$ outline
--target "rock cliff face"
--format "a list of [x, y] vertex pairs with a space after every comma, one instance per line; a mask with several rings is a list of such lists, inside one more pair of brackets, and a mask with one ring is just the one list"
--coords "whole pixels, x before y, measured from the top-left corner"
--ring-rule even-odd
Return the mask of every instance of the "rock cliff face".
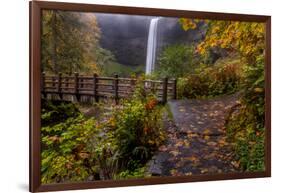
[[[98, 13], [96, 15], [99, 26], [101, 30], [101, 38], [100, 42], [102, 47], [111, 51], [115, 56], [118, 62], [124, 65], [135, 66], [144, 65], [146, 61], [146, 53], [148, 34], [151, 17], [149, 16], [142, 16], [118, 14], [104, 14]], [[158, 28], [157, 53], [159, 54], [164, 46], [171, 44], [178, 43], [185, 43], [190, 44], [200, 38], [200, 34], [195, 30], [187, 32], [183, 30], [178, 22], [178, 18], [172, 18], [162, 17], [159, 22]]]

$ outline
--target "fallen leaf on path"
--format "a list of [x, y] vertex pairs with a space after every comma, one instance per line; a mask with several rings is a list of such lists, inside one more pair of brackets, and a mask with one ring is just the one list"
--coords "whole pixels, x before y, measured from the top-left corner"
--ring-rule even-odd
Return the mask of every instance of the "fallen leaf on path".
[[170, 153], [174, 156], [176, 156], [180, 154], [178, 151], [171, 151]]
[[216, 146], [218, 144], [215, 142], [211, 141], [207, 143], [207, 145], [212, 146]]
[[190, 156], [192, 157], [188, 157], [185, 159], [193, 162], [199, 162], [199, 159], [195, 156]]
[[179, 109], [180, 112], [185, 112], [185, 109]]
[[220, 146], [224, 146], [228, 144], [225, 140], [226, 139], [220, 139], [218, 142]]
[[168, 148], [164, 145], [163, 145], [159, 147], [159, 151], [167, 151]]
[[178, 141], [175, 146], [178, 147], [185, 145], [184, 144], [184, 142], [182, 141]]
[[216, 153], [213, 152], [213, 153], [208, 154], [204, 156], [204, 159], [211, 159], [215, 157], [216, 157]]
[[209, 140], [210, 138], [210, 136], [209, 135], [205, 135], [204, 138], [205, 140]]
[[203, 174], [208, 172], [208, 169], [207, 168], [203, 168], [203, 170], [202, 168], [200, 172]]
[[200, 136], [196, 133], [191, 133], [187, 135], [189, 138], [197, 137]]
[[211, 133], [210, 129], [205, 129], [203, 133], [203, 134], [207, 135]]
[[187, 148], [191, 147], [190, 146], [190, 144], [185, 138], [184, 142], [184, 146]]
[[193, 130], [194, 131], [198, 131], [198, 128], [194, 127]]

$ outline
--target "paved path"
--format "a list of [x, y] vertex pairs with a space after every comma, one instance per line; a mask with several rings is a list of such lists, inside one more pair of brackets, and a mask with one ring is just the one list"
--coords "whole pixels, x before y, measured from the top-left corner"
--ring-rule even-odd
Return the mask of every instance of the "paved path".
[[168, 102], [174, 120], [166, 121], [168, 138], [165, 144], [160, 147], [158, 152], [149, 163], [149, 171], [152, 175], [169, 176], [177, 176], [199, 174], [223, 173], [239, 171], [239, 163], [235, 161], [234, 156], [229, 144], [226, 141], [226, 137], [224, 125], [226, 113], [231, 107], [237, 103], [238, 95], [234, 94], [235, 95], [225, 96], [214, 99], [190, 100], [177, 100]]

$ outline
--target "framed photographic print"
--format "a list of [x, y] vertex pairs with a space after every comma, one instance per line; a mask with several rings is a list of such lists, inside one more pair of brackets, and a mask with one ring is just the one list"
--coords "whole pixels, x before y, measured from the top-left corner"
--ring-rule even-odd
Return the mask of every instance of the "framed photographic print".
[[172, 183], [247, 178], [270, 177], [271, 173], [271, 35], [271, 17], [267, 16], [145, 8], [36, 1], [30, 1], [30, 192], [47, 191]]

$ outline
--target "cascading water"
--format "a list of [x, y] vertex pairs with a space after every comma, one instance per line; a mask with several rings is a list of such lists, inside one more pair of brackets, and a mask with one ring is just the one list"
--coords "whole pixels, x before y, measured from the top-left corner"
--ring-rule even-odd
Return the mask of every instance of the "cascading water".
[[146, 64], [146, 74], [151, 74], [155, 67], [156, 52], [157, 40], [157, 30], [158, 22], [160, 18], [161, 17], [159, 17], [151, 19], [149, 30], [147, 46]]

